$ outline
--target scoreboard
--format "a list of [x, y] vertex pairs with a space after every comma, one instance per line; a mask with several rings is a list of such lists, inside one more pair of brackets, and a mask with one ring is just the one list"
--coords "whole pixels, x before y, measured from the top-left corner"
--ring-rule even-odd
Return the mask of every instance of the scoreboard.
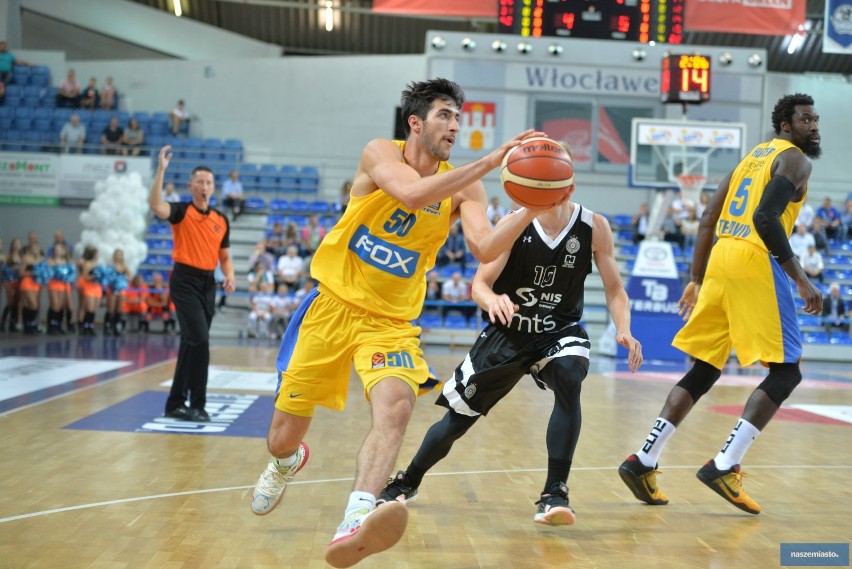
[[684, 13], [684, 0], [499, 0], [498, 25], [499, 32], [528, 37], [544, 37], [549, 36], [594, 39], [621, 40], [675, 44], [681, 43], [683, 33]]
[[663, 57], [661, 69], [661, 102], [665, 103], [700, 104], [710, 100], [711, 74], [711, 58], [706, 55], [696, 53], [694, 54], [670, 54]]

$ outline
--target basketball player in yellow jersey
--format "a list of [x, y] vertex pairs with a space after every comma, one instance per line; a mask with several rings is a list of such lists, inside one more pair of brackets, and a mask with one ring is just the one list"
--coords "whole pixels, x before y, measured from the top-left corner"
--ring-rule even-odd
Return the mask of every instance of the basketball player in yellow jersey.
[[309, 448], [303, 441], [317, 405], [339, 410], [344, 408], [351, 364], [360, 376], [372, 410], [372, 426], [358, 454], [354, 487], [343, 521], [326, 552], [326, 560], [335, 567], [349, 567], [365, 557], [393, 546], [404, 532], [408, 512], [402, 503], [383, 505], [376, 510], [376, 498], [394, 466], [419, 386], [427, 380], [428, 370], [419, 343], [420, 329], [410, 324], [421, 312], [426, 283], [425, 277], [448, 234], [450, 224], [460, 217], [470, 251], [482, 262], [491, 261], [508, 248], [540, 211], [530, 210], [494, 230], [486, 217], [486, 194], [480, 178], [500, 164], [505, 153], [526, 138], [544, 133], [527, 130], [482, 158], [453, 170], [447, 161], [459, 131], [459, 114], [465, 96], [458, 85], [442, 78], [410, 84], [402, 94], [401, 104], [407, 137], [405, 141], [373, 140], [364, 147], [353, 181], [349, 204], [338, 224], [325, 236], [312, 261], [311, 275], [320, 282], [316, 290], [307, 296], [291, 319], [278, 356], [279, 385], [267, 441], [272, 460], [260, 478], [253, 493], [252, 512], [264, 516], [277, 506], [289, 482], [308, 460]]
[[637, 499], [653, 505], [665, 505], [669, 500], [657, 486], [656, 467], [662, 448], [695, 403], [717, 381], [733, 347], [742, 366], [759, 361], [769, 368], [769, 374], [748, 399], [744, 412], [716, 457], [708, 462], [696, 473], [699, 480], [739, 509], [757, 515], [762, 509], [743, 489], [740, 465], [744, 454], [802, 378], [799, 366], [802, 349], [795, 307], [788, 277], [792, 279], [809, 315], [821, 313], [821, 293], [810, 283], [787, 241], [807, 193], [807, 182], [813, 168], [810, 159], [820, 157], [819, 119], [809, 95], [797, 94], [782, 97], [773, 108], [772, 121], [776, 137], [755, 147], [720, 184], [703, 215], [696, 241], [691, 279], [679, 302], [686, 324], [676, 336], [672, 344], [696, 359], [692, 368], [671, 391], [643, 446], [619, 467], [620, 476]]

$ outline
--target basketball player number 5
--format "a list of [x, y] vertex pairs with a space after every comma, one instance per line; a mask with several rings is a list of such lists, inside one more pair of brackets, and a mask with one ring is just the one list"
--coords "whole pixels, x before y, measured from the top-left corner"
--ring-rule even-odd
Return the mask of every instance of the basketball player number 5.
[[748, 188], [752, 182], [752, 178], [744, 178], [736, 191], [729, 207], [729, 213], [734, 216], [739, 216], [743, 214], [746, 208], [748, 197]]

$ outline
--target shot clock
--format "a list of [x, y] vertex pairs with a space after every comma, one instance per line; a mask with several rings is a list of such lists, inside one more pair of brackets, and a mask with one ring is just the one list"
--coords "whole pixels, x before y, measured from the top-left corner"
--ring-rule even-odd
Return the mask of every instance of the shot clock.
[[711, 59], [708, 55], [696, 54], [668, 54], [663, 57], [661, 72], [661, 90], [660, 95], [662, 103], [700, 104], [710, 100], [711, 78]]

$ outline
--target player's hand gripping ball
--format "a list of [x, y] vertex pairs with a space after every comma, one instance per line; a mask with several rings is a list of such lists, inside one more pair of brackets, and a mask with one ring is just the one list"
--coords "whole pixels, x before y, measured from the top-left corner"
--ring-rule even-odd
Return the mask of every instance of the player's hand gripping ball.
[[537, 137], [526, 140], [506, 153], [503, 159], [500, 171], [501, 181], [508, 196], [519, 205], [527, 207], [543, 207], [555, 204], [571, 191], [574, 183], [574, 174], [573, 163], [565, 148], [559, 143], [546, 137]]

